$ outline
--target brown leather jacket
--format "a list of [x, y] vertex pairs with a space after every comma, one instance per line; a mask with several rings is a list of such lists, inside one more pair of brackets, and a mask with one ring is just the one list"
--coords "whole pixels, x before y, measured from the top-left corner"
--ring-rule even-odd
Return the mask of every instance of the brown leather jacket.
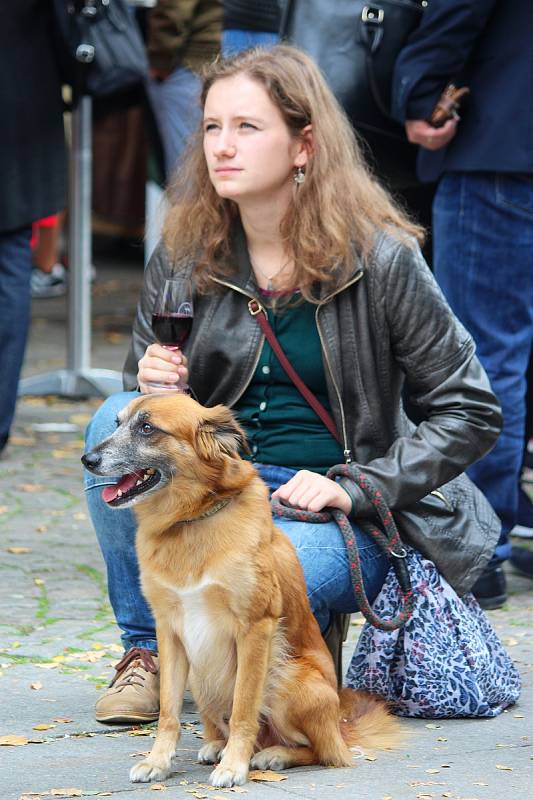
[[[437, 502], [437, 514], [454, 512], [443, 486], [488, 452], [495, 443], [501, 427], [500, 408], [476, 355], [473, 339], [454, 316], [416, 246], [410, 247], [390, 237], [380, 236], [366, 268], [359, 264], [345, 284], [317, 301], [316, 322], [321, 341], [330, 405], [346, 451], [380, 489], [391, 510], [399, 513], [400, 527], [405, 512], [406, 527], [411, 535], [412, 517], [426, 519]], [[247, 305], [257, 292], [242, 232], [235, 238], [236, 273], [230, 278], [213, 277], [213, 293], [195, 297], [195, 314], [192, 332], [186, 347], [190, 370], [189, 383], [198, 400], [207, 406], [222, 403], [231, 407], [240, 398], [254, 375], [264, 338]], [[478, 537], [446, 523], [446, 544], [441, 534], [425, 551], [460, 592], [468, 590], [491, 556], [499, 533], [487, 510]], [[137, 362], [154, 338], [149, 324], [156, 288], [174, 269], [162, 244], [149, 263], [135, 321], [131, 348], [125, 365], [124, 382], [127, 389], [136, 387]], [[405, 380], [411, 401], [425, 419], [416, 427], [405, 415], [401, 400]], [[356, 517], [371, 517], [374, 508], [356, 486]], [[421, 534], [407, 537], [420, 548]], [[193, 266], [177, 267], [191, 273]]]

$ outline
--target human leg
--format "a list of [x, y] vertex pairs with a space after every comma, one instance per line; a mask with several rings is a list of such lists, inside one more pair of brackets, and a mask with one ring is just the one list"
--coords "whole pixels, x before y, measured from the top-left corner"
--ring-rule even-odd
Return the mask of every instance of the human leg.
[[[101, 499], [101, 487], [117, 482], [115, 478], [94, 475], [85, 471], [85, 487], [88, 509], [106, 565], [109, 597], [118, 624], [122, 632], [122, 641], [126, 650], [134, 646], [156, 651], [155, 624], [151, 611], [141, 592], [138, 563], [135, 548], [136, 521], [132, 509], [112, 509]], [[111, 396], [100, 407], [89, 424], [86, 433], [86, 449], [87, 453], [116, 429], [116, 417], [119, 411], [139, 394], [133, 392], [122, 392]]]
[[470, 468], [469, 474], [486, 495], [502, 522], [502, 535], [496, 550], [496, 559], [501, 562], [510, 555], [508, 535], [515, 522], [518, 503], [518, 488], [524, 438], [526, 375], [533, 334], [533, 283], [531, 279], [530, 255], [533, 244], [533, 182], [517, 176], [490, 174], [452, 174], [444, 177], [437, 191], [434, 209], [435, 274], [453, 310], [473, 336], [477, 346], [477, 353], [490, 378], [492, 386], [501, 403], [504, 420], [502, 434], [493, 450]]
[[[141, 591], [135, 545], [136, 521], [131, 509], [112, 509], [101, 499], [101, 487], [115, 482], [113, 478], [98, 476], [85, 472], [87, 504], [106, 565], [109, 597], [118, 624], [122, 632], [121, 638], [126, 652], [124, 658], [115, 666], [116, 674], [110, 686], [96, 702], [96, 720], [107, 723], [123, 723], [144, 722], [157, 719], [159, 712], [159, 673], [155, 624], [149, 607]], [[86, 434], [86, 452], [115, 431], [117, 413], [138, 394], [134, 392], [122, 392], [109, 397], [101, 406], [88, 426]]]
[[0, 233], [0, 373], [2, 377], [3, 387], [0, 397], [0, 452], [6, 445], [15, 411], [18, 383], [23, 361], [30, 319], [31, 297], [30, 293], [31, 259], [30, 241], [32, 229], [28, 226], [17, 230]]

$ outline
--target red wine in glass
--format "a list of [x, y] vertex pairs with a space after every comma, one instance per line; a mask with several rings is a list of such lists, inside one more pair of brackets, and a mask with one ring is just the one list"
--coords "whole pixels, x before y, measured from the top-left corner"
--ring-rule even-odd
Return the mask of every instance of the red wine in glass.
[[182, 347], [186, 341], [191, 331], [193, 319], [191, 315], [176, 313], [162, 314], [164, 313], [154, 313], [152, 316], [152, 329], [157, 339], [162, 345]]
[[[152, 314], [152, 329], [158, 342], [166, 348], [175, 349], [181, 349], [185, 343], [191, 331], [193, 320], [193, 312], [192, 285], [190, 280], [185, 278], [178, 278], [170, 280], [165, 280], [157, 295]], [[150, 383], [153, 387], [169, 390], [185, 391], [187, 387], [181, 381], [176, 384]]]

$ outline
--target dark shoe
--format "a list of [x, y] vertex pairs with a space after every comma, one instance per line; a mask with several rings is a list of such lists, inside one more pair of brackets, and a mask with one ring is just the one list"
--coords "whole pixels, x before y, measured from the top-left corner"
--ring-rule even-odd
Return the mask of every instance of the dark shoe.
[[159, 676], [158, 653], [142, 648], [132, 648], [127, 652], [119, 663], [115, 666], [116, 674], [107, 690], [96, 702], [96, 721], [103, 723], [112, 723], [131, 724], [147, 722], [157, 720], [159, 716]]
[[509, 559], [512, 566], [521, 574], [529, 578], [533, 579], [533, 551], [519, 547], [513, 547], [510, 559]]
[[506, 583], [506, 579], [501, 566], [492, 566], [485, 569], [472, 588], [472, 592], [483, 609], [490, 610], [496, 609], [502, 607], [507, 600]]
[[510, 531], [510, 536], [527, 539], [533, 539], [533, 504], [527, 494], [520, 487], [519, 494], [519, 502], [516, 525]]

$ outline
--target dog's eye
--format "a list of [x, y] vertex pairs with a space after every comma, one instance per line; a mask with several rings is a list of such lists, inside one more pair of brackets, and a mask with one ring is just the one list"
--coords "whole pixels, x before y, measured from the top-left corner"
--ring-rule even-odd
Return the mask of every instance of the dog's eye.
[[153, 433], [154, 429], [152, 425], [146, 422], [142, 424], [140, 429], [143, 434], [145, 435], [149, 435]]

